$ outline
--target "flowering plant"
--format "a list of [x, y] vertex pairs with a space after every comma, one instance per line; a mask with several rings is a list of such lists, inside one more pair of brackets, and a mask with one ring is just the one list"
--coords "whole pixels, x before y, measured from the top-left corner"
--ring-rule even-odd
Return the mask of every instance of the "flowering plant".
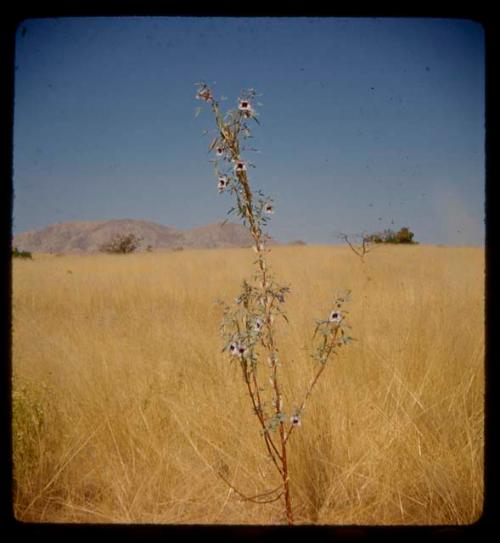
[[345, 330], [347, 326], [343, 306], [349, 299], [349, 292], [338, 294], [334, 300], [332, 309], [327, 319], [318, 321], [313, 337], [316, 342], [315, 350], [312, 356], [319, 364], [301, 402], [289, 410], [284, 404], [280, 376], [280, 372], [287, 362], [280, 356], [275, 335], [275, 320], [280, 317], [288, 321], [284, 308], [285, 300], [291, 288], [279, 284], [271, 272], [267, 259], [269, 236], [264, 230], [275, 209], [273, 200], [259, 191], [251, 191], [248, 168], [255, 165], [242, 157], [242, 151], [247, 150], [241, 143], [252, 137], [249, 122], [259, 120], [255, 109], [257, 94], [253, 88], [243, 92], [238, 100], [238, 107], [223, 114], [210, 88], [204, 83], [198, 83], [196, 98], [209, 104], [215, 117], [216, 133], [208, 149], [216, 154], [213, 160], [219, 193], [229, 193], [236, 202], [227, 214], [236, 213], [251, 234], [257, 258], [255, 262], [256, 269], [252, 283], [244, 279], [240, 293], [233, 306], [221, 301], [223, 312], [221, 328], [224, 344], [222, 351], [239, 364], [246, 390], [257, 418], [268, 454], [280, 476], [281, 482], [277, 488], [251, 497], [246, 496], [220, 475], [243, 499], [259, 503], [268, 503], [283, 498], [288, 524], [293, 524], [293, 516], [287, 455], [287, 445], [294, 430], [302, 425], [302, 413], [316, 383], [325, 369], [327, 363], [340, 347], [351, 341]]

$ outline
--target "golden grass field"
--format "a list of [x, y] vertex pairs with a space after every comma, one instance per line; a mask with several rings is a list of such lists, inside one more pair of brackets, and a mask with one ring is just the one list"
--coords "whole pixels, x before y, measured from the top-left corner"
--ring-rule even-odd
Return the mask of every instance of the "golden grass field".
[[[14, 505], [16, 518], [26, 521], [51, 522], [215, 524], [284, 524], [283, 504], [258, 505], [242, 501], [216, 474], [221, 471], [248, 496], [278, 485], [245, 390], [240, 369], [221, 353], [222, 341], [219, 334], [221, 311], [214, 299], [234, 300], [243, 277], [251, 278], [254, 253], [248, 248], [125, 255], [35, 255], [33, 261], [13, 260], [13, 382], [15, 486]], [[278, 281], [292, 286], [286, 305], [290, 325], [280, 324], [277, 338], [281, 356], [285, 408], [307, 388], [316, 363], [307, 353], [316, 318], [326, 318], [336, 290], [351, 289], [353, 299], [347, 307], [355, 343], [342, 348], [319, 382], [288, 448], [293, 506], [297, 524], [468, 524], [481, 517], [483, 502], [484, 340], [484, 249], [423, 246], [380, 246], [367, 255], [365, 265], [346, 247], [273, 247], [269, 260]]]

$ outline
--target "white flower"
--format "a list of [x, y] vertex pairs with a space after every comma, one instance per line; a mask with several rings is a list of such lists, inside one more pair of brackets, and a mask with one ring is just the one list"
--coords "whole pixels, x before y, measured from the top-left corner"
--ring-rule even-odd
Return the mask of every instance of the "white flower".
[[240, 99], [238, 109], [244, 113], [245, 117], [251, 117], [253, 113], [253, 110], [250, 101], [244, 99]]
[[274, 208], [272, 204], [268, 203], [264, 206], [264, 209], [265, 213], [270, 214], [274, 214]]
[[336, 310], [333, 310], [330, 314], [328, 321], [334, 323], [339, 324], [343, 318], [343, 317], [340, 311]]
[[244, 345], [240, 344], [237, 347], [237, 354], [240, 358], [246, 356], [246, 355], [248, 351], [246, 347]]
[[234, 160], [235, 166], [234, 165], [235, 172], [239, 172], [246, 171], [246, 163], [242, 160]]
[[258, 332], [262, 329], [263, 323], [262, 319], [258, 318], [257, 318], [254, 323], [253, 329]]
[[290, 419], [291, 422], [293, 426], [301, 426], [301, 424], [300, 417], [297, 415], [293, 415]]
[[223, 192], [228, 186], [229, 184], [229, 180], [227, 176], [220, 176], [218, 180], [218, 186], [219, 192]]
[[224, 148], [222, 147], [217, 147], [215, 150], [217, 158], [218, 157], [222, 157], [224, 154]]
[[243, 344], [232, 341], [229, 345], [228, 350], [231, 355], [240, 357], [245, 356], [247, 354], [248, 350]]

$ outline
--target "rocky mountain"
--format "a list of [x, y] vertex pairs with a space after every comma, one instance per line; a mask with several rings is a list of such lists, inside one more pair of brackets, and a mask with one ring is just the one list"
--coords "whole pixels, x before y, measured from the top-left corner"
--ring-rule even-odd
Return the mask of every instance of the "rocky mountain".
[[13, 246], [24, 251], [48, 253], [77, 253], [98, 252], [101, 246], [109, 241], [117, 234], [133, 234], [142, 238], [140, 250], [145, 250], [149, 245], [152, 250], [169, 250], [187, 248], [248, 247], [252, 242], [251, 236], [242, 225], [228, 222], [211, 224], [206, 226], [190, 229], [178, 229], [143, 220], [121, 219], [119, 220], [93, 221], [85, 221], [62, 223], [49, 226], [40, 230], [33, 230], [18, 234], [13, 237]]

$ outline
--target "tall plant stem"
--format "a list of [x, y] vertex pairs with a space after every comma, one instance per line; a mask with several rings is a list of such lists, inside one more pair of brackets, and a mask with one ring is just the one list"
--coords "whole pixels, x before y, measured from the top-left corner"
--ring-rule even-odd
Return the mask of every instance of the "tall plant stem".
[[282, 449], [282, 453], [281, 458], [283, 471], [282, 478], [283, 480], [284, 496], [286, 513], [288, 525], [294, 525], [292, 508], [288, 472], [288, 468], [286, 450], [286, 439], [285, 439], [283, 423], [280, 423], [280, 436]]
[[[283, 498], [283, 509], [288, 525], [294, 525], [290, 471], [287, 453], [287, 446], [294, 429], [301, 424], [301, 415], [329, 360], [342, 345], [349, 343], [354, 339], [345, 333], [343, 304], [350, 299], [350, 291], [335, 296], [334, 309], [326, 320], [318, 320], [312, 337], [314, 352], [311, 356], [321, 364], [316, 367], [298, 408], [295, 400], [289, 399], [282, 379], [282, 366], [286, 370], [287, 356], [283, 361], [274, 337], [277, 327], [273, 325], [275, 315], [289, 321], [281, 306], [285, 301], [284, 293], [291, 291], [288, 286], [280, 286], [276, 281], [267, 259], [269, 237], [265, 228], [273, 209], [273, 199], [264, 195], [262, 191], [252, 192], [247, 168], [255, 166], [241, 157], [241, 151], [257, 150], [246, 146], [246, 139], [253, 137], [245, 120], [252, 119], [259, 123], [257, 114], [253, 109], [253, 100], [258, 96], [254, 89], [245, 91], [239, 101], [238, 111], [232, 110], [223, 115], [209, 87], [203, 82], [198, 84], [197, 98], [209, 102], [214, 115], [218, 133], [209, 146], [223, 162], [213, 160], [219, 191], [230, 193], [237, 200], [227, 215], [235, 211], [252, 238], [253, 248], [257, 254], [252, 282], [244, 280], [241, 293], [235, 300], [236, 308], [222, 301], [224, 315], [220, 330], [226, 343], [223, 350], [239, 363], [248, 394], [259, 423], [267, 452], [280, 476], [277, 480], [272, 467], [273, 483], [278, 487], [252, 496], [245, 496], [221, 475], [222, 479], [243, 499], [255, 503], [271, 503]], [[363, 263], [374, 238], [363, 234], [360, 247], [350, 241], [346, 234], [340, 235]], [[287, 402], [293, 402], [293, 411], [288, 413], [283, 401], [284, 396]], [[262, 363], [263, 357], [267, 357], [267, 364]], [[269, 377], [270, 387], [266, 384]]]
[[[289, 525], [293, 525], [293, 517], [289, 478], [286, 446], [287, 438], [283, 421], [279, 422], [279, 430], [281, 453], [277, 450], [271, 438], [263, 416], [258, 384], [256, 380], [255, 372], [253, 372], [253, 387], [248, 375], [245, 379], [254, 409], [263, 428], [266, 446], [270, 455], [282, 478], [283, 492], [287, 521]], [[245, 213], [258, 257], [257, 263], [260, 274], [261, 281], [260, 288], [264, 295], [268, 286], [268, 280], [267, 267], [262, 240], [262, 232], [254, 215], [253, 204], [253, 197], [246, 171], [235, 172], [244, 197]], [[265, 345], [271, 355], [271, 361], [276, 415], [280, 415], [282, 404], [282, 397], [279, 385], [276, 356], [271, 319], [271, 309], [272, 301], [265, 295], [265, 325], [267, 332], [267, 341]], [[212, 101], [212, 107], [219, 132], [229, 149], [232, 160], [236, 161], [241, 160], [238, 137], [241, 126], [239, 121], [233, 130], [225, 123], [220, 112], [217, 101]], [[281, 467], [277, 464], [279, 460]]]

